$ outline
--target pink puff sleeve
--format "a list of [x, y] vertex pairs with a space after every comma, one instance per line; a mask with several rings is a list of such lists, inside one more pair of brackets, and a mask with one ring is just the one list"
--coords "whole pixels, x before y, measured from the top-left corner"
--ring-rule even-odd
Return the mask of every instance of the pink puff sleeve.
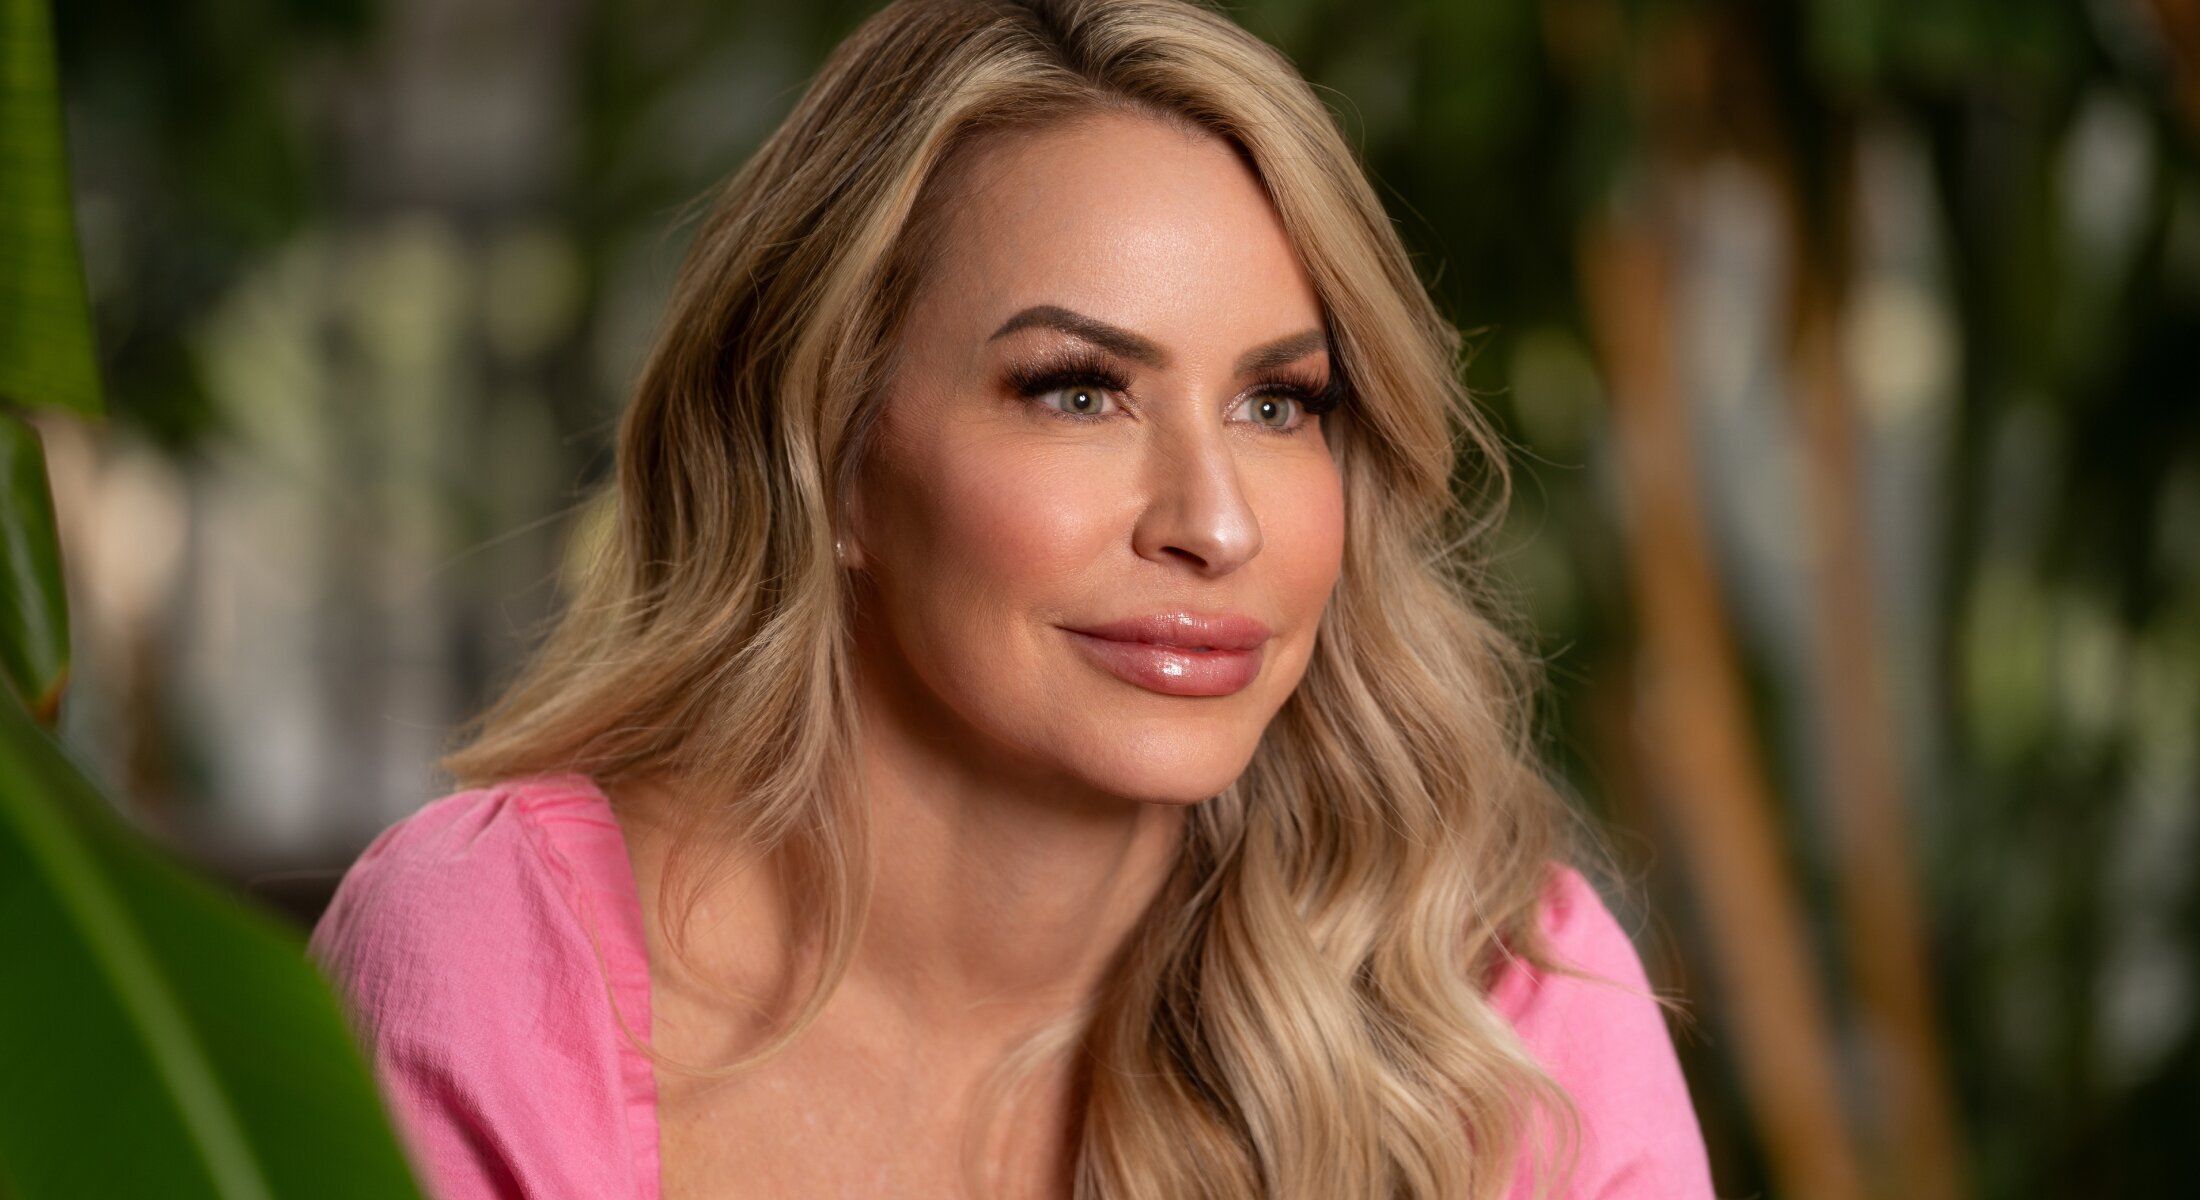
[[[1591, 884], [1572, 866], [1557, 865], [1546, 894], [1541, 924], [1556, 959], [1600, 979], [1541, 972], [1517, 962], [1508, 968], [1491, 993], [1494, 1005], [1508, 1016], [1531, 1051], [1575, 1101], [1581, 1118], [1581, 1156], [1565, 1198], [1579, 1200], [1655, 1197], [1661, 1200], [1700, 1200], [1714, 1196], [1706, 1148], [1663, 1013], [1655, 1002], [1635, 947]], [[1531, 1180], [1524, 1170], [1510, 1193], [1513, 1200], [1528, 1200]]]
[[[379, 835], [348, 871], [308, 942], [308, 953], [337, 989], [430, 1200], [656, 1200], [654, 1128], [634, 1106], [654, 1098], [637, 1094], [634, 1059], [623, 1053], [590, 925], [587, 881], [560, 852], [542, 808], [572, 803], [579, 818], [594, 819], [583, 795], [501, 787], [459, 792], [431, 803]], [[614, 964], [631, 1003], [626, 1019], [647, 1039], [646, 961], [624, 940]]]

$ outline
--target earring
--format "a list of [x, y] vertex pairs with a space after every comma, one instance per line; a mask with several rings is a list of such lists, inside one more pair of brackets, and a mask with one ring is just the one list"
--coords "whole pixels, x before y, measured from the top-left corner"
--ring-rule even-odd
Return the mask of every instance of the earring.
[[835, 543], [835, 554], [836, 558], [842, 565], [846, 565], [846, 553], [842, 539], [836, 538]]

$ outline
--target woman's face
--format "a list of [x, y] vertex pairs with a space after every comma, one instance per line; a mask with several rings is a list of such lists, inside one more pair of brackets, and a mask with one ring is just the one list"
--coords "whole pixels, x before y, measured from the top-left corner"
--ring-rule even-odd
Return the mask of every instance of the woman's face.
[[[863, 586], [864, 673], [931, 745], [982, 769], [1045, 785], [1072, 780], [1110, 796], [1160, 802], [1195, 802], [1222, 790], [1245, 769], [1266, 726], [1301, 678], [1342, 559], [1342, 482], [1315, 405], [1332, 374], [1318, 295], [1255, 175], [1221, 139], [1115, 113], [1038, 132], [997, 138], [970, 156], [946, 187], [940, 246], [906, 323], [872, 451], [853, 506], [849, 559]], [[1122, 638], [1245, 645], [1240, 651], [1167, 649]]]

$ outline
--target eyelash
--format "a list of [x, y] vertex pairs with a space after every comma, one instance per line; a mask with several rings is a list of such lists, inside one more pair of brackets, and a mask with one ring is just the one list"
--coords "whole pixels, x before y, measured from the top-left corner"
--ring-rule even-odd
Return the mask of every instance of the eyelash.
[[[1070, 352], [1034, 363], [1010, 365], [1005, 374], [1012, 389], [1044, 414], [1078, 423], [1110, 419], [1105, 415], [1069, 413], [1040, 402], [1038, 398], [1063, 387], [1088, 386], [1118, 393], [1126, 391], [1130, 383], [1103, 358], [1083, 352]], [[1287, 430], [1255, 423], [1263, 432], [1277, 436], [1297, 436], [1315, 424], [1311, 418], [1336, 410], [1343, 398], [1340, 376], [1332, 370], [1326, 386], [1312, 372], [1279, 371], [1255, 386], [1254, 398], [1269, 396], [1290, 399], [1298, 404], [1305, 418]]]

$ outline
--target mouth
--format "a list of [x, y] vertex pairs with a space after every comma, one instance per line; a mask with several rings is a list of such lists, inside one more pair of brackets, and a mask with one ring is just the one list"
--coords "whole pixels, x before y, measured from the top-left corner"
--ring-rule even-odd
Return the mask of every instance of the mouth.
[[1087, 659], [1117, 678], [1158, 694], [1192, 697], [1226, 696], [1245, 689], [1258, 677], [1271, 631], [1255, 619], [1237, 614], [1197, 614], [1173, 613], [1130, 618], [1098, 625], [1064, 629]]
[[1270, 629], [1256, 618], [1240, 613], [1208, 613], [1170, 612], [1129, 617], [1098, 624], [1069, 627], [1071, 631], [1109, 640], [1157, 646], [1190, 652], [1249, 651], [1261, 647], [1272, 635]]

